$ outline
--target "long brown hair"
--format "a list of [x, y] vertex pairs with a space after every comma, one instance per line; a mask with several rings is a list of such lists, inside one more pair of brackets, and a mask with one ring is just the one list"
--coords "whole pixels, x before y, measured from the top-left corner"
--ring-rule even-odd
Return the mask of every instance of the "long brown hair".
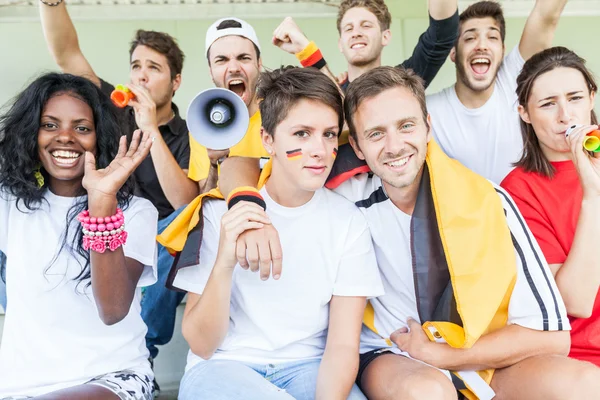
[[[581, 72], [591, 93], [597, 92], [597, 85], [592, 74], [585, 65], [585, 60], [569, 49], [557, 46], [542, 51], [534, 55], [525, 63], [521, 72], [517, 78], [517, 93], [519, 105], [527, 109], [527, 103], [531, 94], [532, 88], [537, 78], [543, 74], [557, 68], [572, 68]], [[522, 156], [515, 166], [523, 168], [527, 172], [535, 172], [549, 178], [553, 177], [555, 170], [543, 153], [532, 125], [520, 119], [521, 130], [524, 146]], [[598, 123], [595, 112], [591, 110], [591, 121], [593, 125]]]

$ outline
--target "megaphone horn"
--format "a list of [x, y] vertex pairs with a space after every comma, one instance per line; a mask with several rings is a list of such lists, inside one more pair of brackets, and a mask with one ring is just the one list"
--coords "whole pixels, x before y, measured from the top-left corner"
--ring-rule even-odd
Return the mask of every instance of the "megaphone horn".
[[249, 116], [247, 108], [242, 99], [232, 91], [221, 88], [212, 88], [200, 92], [190, 103], [187, 113], [187, 126], [193, 138], [199, 143], [209, 149], [218, 150], [228, 149], [241, 141], [245, 135], [249, 124]]

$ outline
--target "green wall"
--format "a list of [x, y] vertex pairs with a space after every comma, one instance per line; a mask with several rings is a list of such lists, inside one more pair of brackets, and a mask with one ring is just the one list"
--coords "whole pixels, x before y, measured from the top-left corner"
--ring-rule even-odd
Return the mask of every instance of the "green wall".
[[[150, 21], [75, 21], [82, 50], [97, 74], [112, 83], [126, 82], [128, 78], [128, 43], [137, 27], [168, 32], [176, 37], [186, 55], [182, 86], [174, 99], [184, 113], [188, 103], [197, 92], [212, 86], [203, 52], [205, 32], [212, 20], [154, 20]], [[4, 104], [38, 74], [57, 69], [47, 50], [39, 21], [25, 22], [0, 22], [0, 53], [3, 57], [0, 63], [0, 104]], [[563, 17], [559, 25], [554, 44], [570, 47], [588, 60], [592, 71], [600, 71], [600, 55], [596, 51], [590, 27], [599, 25], [600, 17]], [[392, 42], [384, 51], [383, 64], [397, 64], [409, 55], [420, 34], [427, 28], [427, 18], [394, 18], [392, 25]], [[314, 39], [321, 48], [334, 72], [338, 73], [345, 69], [345, 61], [337, 47], [338, 35], [333, 18], [306, 18], [296, 20], [309, 38]], [[263, 63], [266, 67], [275, 68], [283, 64], [297, 64], [295, 58], [270, 44], [271, 34], [281, 19], [248, 19], [255, 28], [262, 44]], [[454, 83], [454, 65], [448, 60], [428, 91], [436, 91]], [[526, 18], [509, 18], [507, 22], [507, 51], [517, 43]]]

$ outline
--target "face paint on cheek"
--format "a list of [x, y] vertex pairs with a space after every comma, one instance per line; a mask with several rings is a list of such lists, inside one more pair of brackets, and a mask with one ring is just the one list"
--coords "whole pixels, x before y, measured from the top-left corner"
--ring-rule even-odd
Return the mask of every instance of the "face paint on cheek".
[[302, 149], [293, 149], [295, 150], [286, 151], [286, 153], [288, 160], [297, 160], [301, 158], [302, 154]]
[[338, 149], [336, 148], [334, 148], [332, 152], [332, 156], [335, 161], [336, 158], [338, 153]]

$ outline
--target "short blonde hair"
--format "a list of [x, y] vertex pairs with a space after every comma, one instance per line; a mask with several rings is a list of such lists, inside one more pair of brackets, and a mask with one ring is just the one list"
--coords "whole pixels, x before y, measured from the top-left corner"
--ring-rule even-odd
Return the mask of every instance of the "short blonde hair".
[[344, 0], [340, 3], [337, 20], [337, 25], [338, 31], [341, 35], [341, 23], [344, 16], [348, 10], [357, 7], [361, 7], [365, 8], [375, 15], [382, 31], [389, 29], [391, 24], [391, 15], [384, 0]]

